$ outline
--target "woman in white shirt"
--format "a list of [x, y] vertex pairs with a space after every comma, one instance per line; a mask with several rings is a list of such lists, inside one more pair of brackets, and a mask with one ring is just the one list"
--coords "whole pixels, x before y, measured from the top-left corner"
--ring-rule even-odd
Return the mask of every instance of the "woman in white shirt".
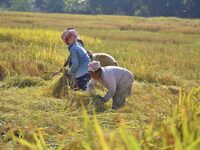
[[108, 89], [108, 91], [104, 97], [103, 96], [102, 101], [107, 102], [111, 97], [113, 100], [112, 105], [112, 109], [116, 109], [124, 105], [126, 97], [130, 96], [132, 88], [132, 84], [134, 79], [133, 74], [128, 70], [127, 69], [116, 66], [112, 66], [102, 67], [101, 66], [99, 61], [93, 61], [88, 64], [88, 70], [91, 78], [92, 78], [87, 85], [87, 87], [86, 91], [90, 93], [94, 93], [93, 92], [94, 85], [98, 82], [99, 83]]

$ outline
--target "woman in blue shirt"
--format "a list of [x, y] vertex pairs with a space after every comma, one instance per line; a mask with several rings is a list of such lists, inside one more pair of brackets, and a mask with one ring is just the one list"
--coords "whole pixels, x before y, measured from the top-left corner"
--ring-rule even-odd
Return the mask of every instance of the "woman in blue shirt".
[[73, 29], [69, 29], [71, 30], [66, 30], [62, 33], [61, 37], [65, 44], [69, 46], [68, 47], [70, 53], [70, 57], [71, 63], [69, 67], [68, 75], [72, 78], [75, 77], [76, 82], [79, 89], [86, 90], [87, 84], [90, 79], [90, 77], [88, 71], [88, 65], [90, 61], [90, 59], [86, 51], [83, 46], [79, 45], [81, 44], [77, 42], [77, 34], [75, 30]]

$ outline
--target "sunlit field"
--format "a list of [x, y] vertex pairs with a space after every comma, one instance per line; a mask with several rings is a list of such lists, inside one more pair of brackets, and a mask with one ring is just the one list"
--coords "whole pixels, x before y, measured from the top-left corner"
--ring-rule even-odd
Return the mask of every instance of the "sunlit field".
[[[112, 150], [125, 149], [131, 150], [148, 149], [170, 149], [182, 150], [180, 149], [197, 150], [200, 146], [200, 19], [163, 18], [151, 18], [116, 16], [102, 16], [51, 14], [4, 12], [0, 12], [0, 131], [0, 149], [75, 149], [85, 149], [89, 150], [98, 149]], [[111, 109], [111, 100], [108, 102], [106, 111], [96, 113], [83, 103], [91, 98], [83, 92], [78, 92], [70, 91], [67, 97], [60, 99], [50, 97], [44, 94], [45, 89], [53, 80], [51, 74], [59, 70], [69, 54], [67, 46], [62, 41], [60, 37], [63, 30], [69, 27], [74, 27], [79, 33], [81, 38], [84, 42], [86, 49], [95, 52], [102, 52], [110, 54], [118, 61], [119, 65], [128, 69], [133, 73], [135, 78], [132, 95], [127, 100], [125, 106], [116, 111]]]

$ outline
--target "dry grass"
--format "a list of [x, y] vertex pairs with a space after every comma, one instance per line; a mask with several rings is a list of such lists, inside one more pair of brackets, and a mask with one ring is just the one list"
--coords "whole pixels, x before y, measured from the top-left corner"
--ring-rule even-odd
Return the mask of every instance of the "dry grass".
[[[200, 22], [198, 19], [194, 20], [174, 18], [150, 18], [132, 17], [71, 15], [31, 13], [0, 12], [0, 67], [1, 65], [0, 75], [6, 76], [3, 82], [0, 82], [0, 149], [24, 149], [25, 147], [31, 149], [46, 149], [50, 148], [55, 149], [198, 149], [200, 141], [199, 136], [199, 116], [200, 108], [199, 104], [200, 94], [200, 53], [199, 48], [200, 36], [199, 32]], [[136, 81], [133, 86], [133, 93], [127, 100], [126, 106], [116, 111], [111, 110], [111, 99], [106, 105], [106, 109], [104, 112], [94, 113], [91, 103], [96, 97], [91, 97], [84, 92], [69, 90], [68, 95], [60, 99], [48, 97], [43, 94], [46, 89], [51, 81], [45, 81], [40, 78], [50, 80], [51, 73], [59, 69], [63, 65], [64, 61], [68, 54], [66, 46], [62, 42], [60, 38], [60, 34], [63, 29], [72, 26], [78, 30], [87, 48], [97, 52], [104, 52], [110, 54], [117, 59], [119, 65], [129, 69], [134, 73]], [[106, 91], [100, 91], [101, 97]], [[45, 84], [37, 86], [40, 81]]]

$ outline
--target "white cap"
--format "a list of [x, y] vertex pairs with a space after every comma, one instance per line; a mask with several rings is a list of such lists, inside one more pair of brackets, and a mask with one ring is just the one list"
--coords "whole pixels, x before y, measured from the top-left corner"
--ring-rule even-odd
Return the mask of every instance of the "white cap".
[[88, 66], [88, 71], [90, 71], [94, 72], [101, 68], [100, 62], [98, 61], [93, 61], [89, 63]]

